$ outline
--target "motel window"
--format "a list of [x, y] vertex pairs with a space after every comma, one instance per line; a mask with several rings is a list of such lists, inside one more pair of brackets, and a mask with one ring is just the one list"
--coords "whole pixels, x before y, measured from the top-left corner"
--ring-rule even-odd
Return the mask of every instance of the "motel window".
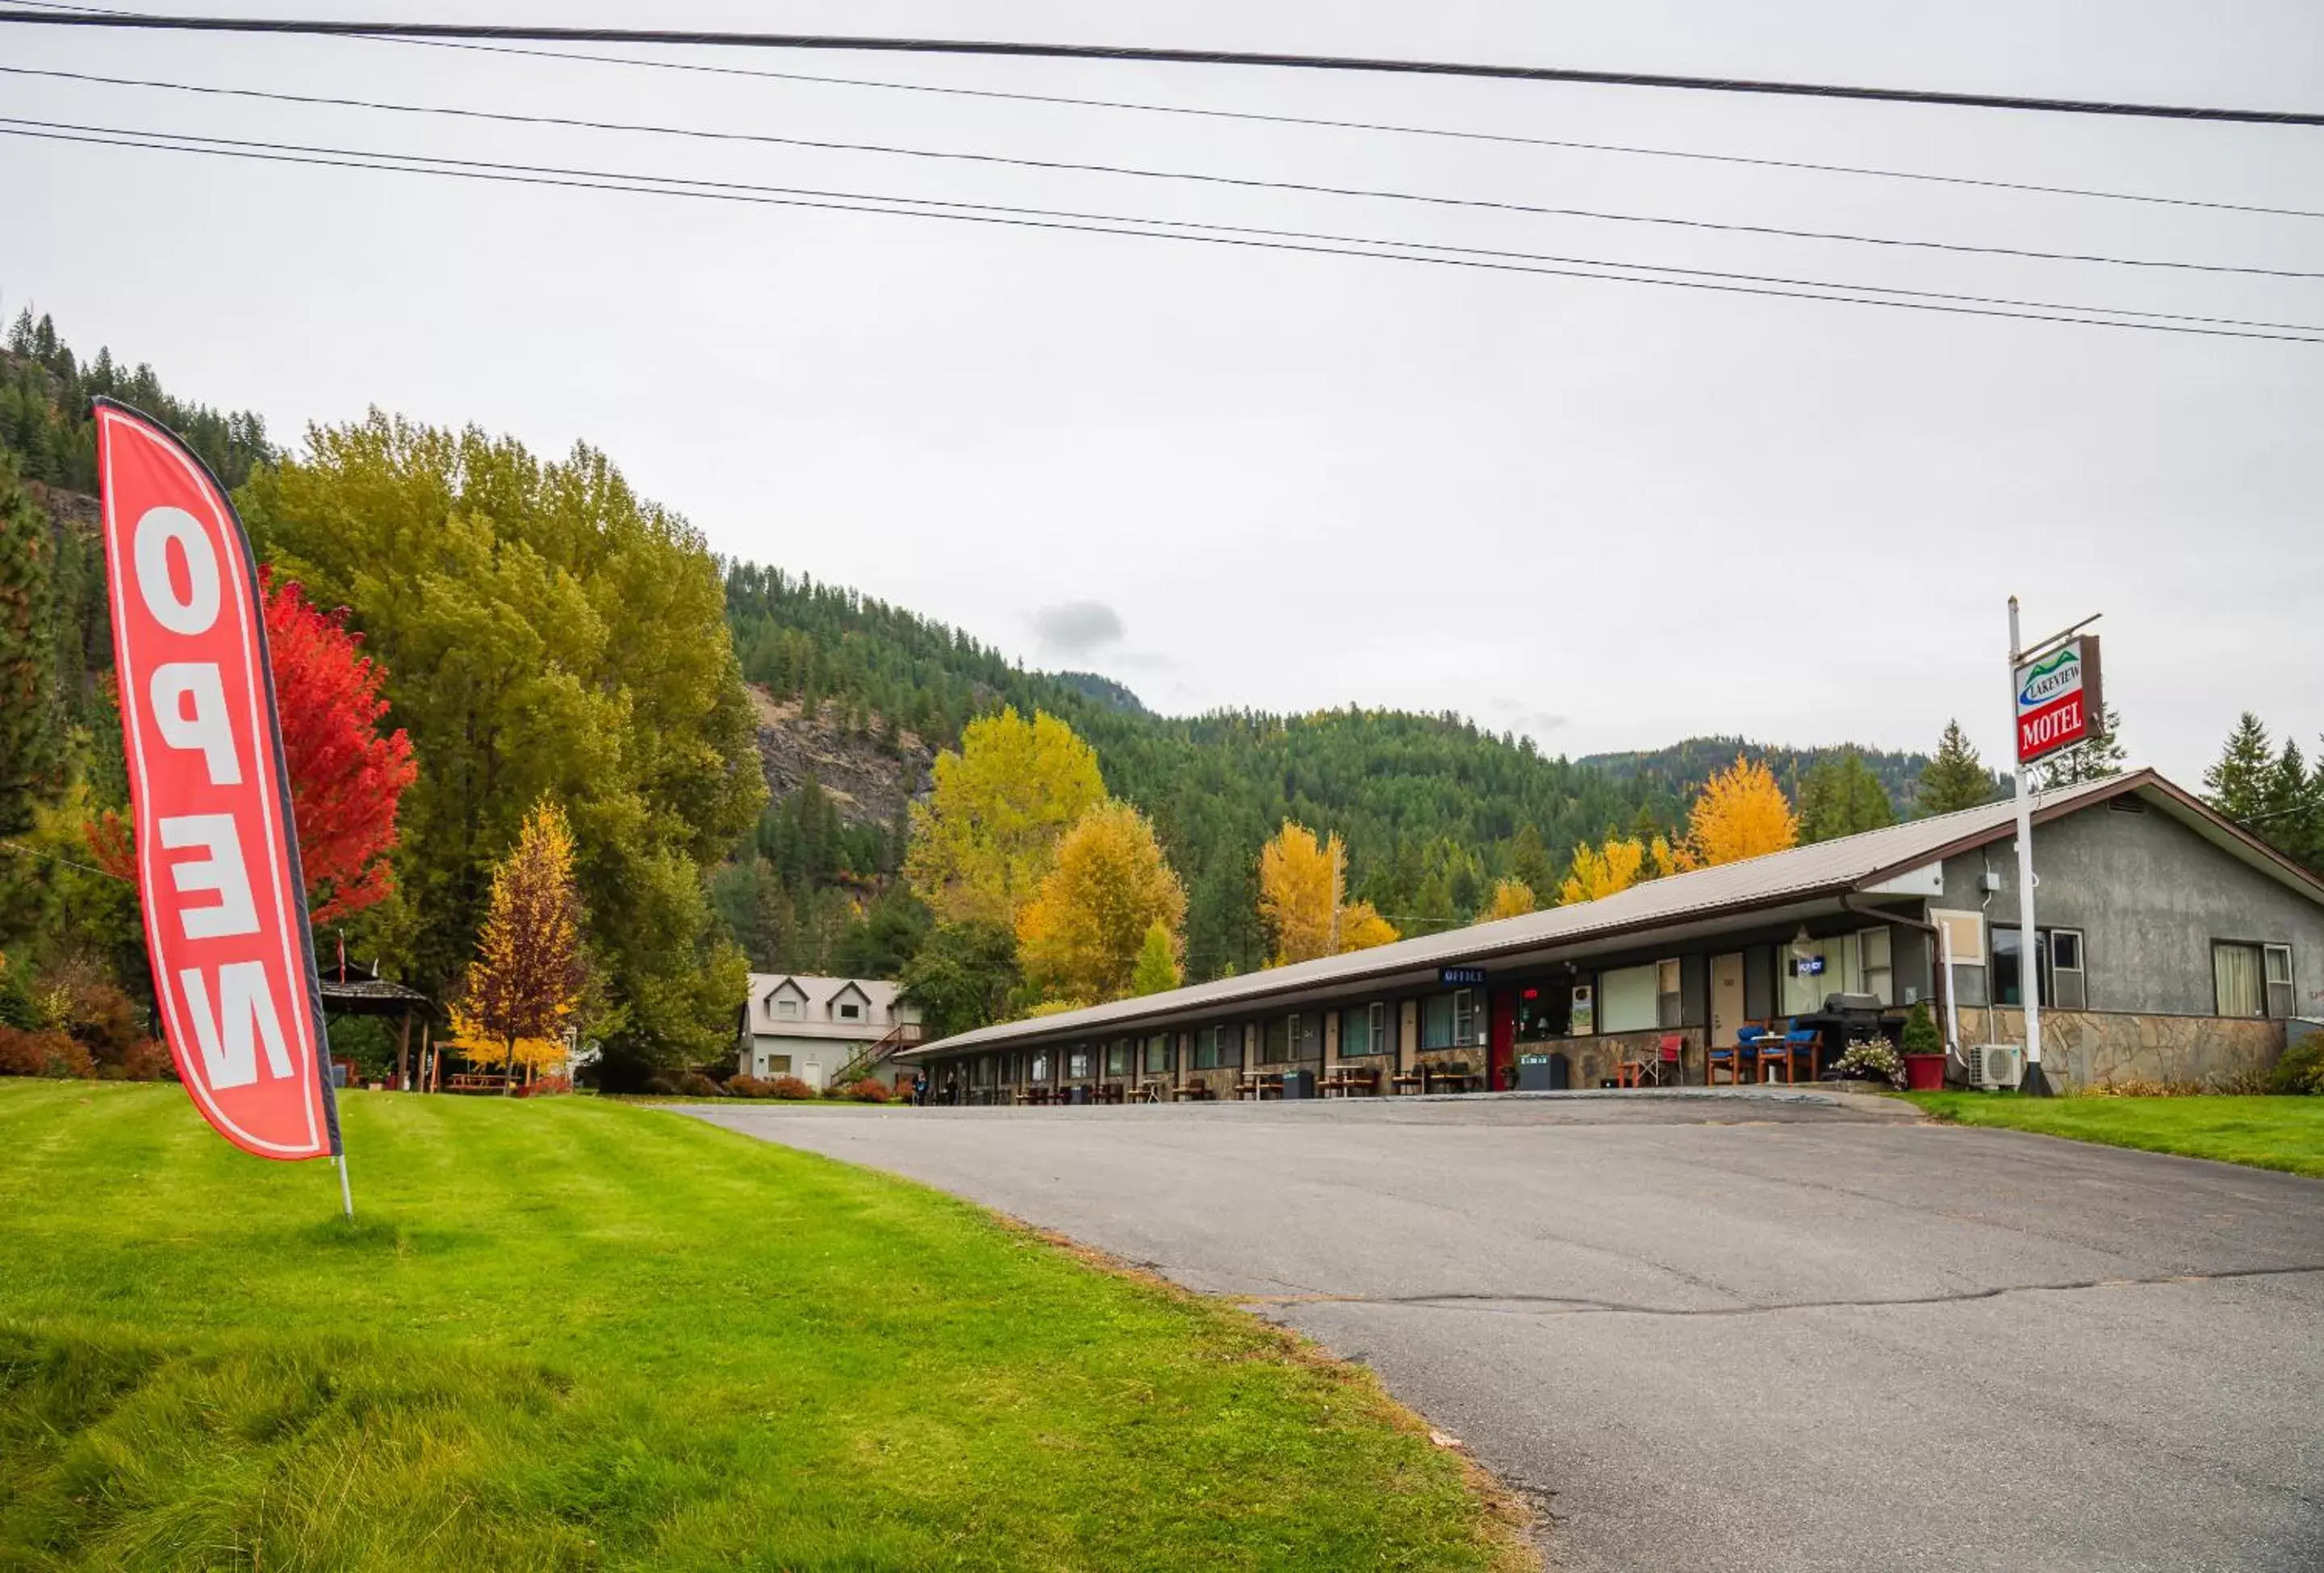
[[2222, 1017], [2288, 1017], [2294, 1003], [2291, 951], [2288, 946], [2215, 941], [2212, 948], [2217, 1013]]
[[1171, 1069], [1171, 1041], [1168, 1035], [1157, 1034], [1146, 1039], [1143, 1070], [1149, 1075], [1167, 1074]]
[[1260, 1063], [1268, 1064], [1283, 1063], [1290, 1058], [1290, 1017], [1277, 1016], [1268, 1020], [1265, 1026], [1259, 1058]]
[[1596, 1030], [1600, 1034], [1654, 1030], [1658, 1023], [1657, 990], [1659, 967], [1650, 965], [1611, 970], [1600, 974]]
[[1194, 1068], [1199, 1070], [1218, 1069], [1222, 1063], [1221, 1051], [1226, 1029], [1219, 1025], [1199, 1029], [1195, 1035]]
[[1130, 1045], [1128, 1039], [1115, 1041], [1108, 1045], [1106, 1051], [1106, 1075], [1110, 1077], [1122, 1077], [1128, 1074]]
[[1339, 1052], [1342, 1059], [1364, 1058], [1394, 1052], [1394, 1022], [1388, 1005], [1377, 1002], [1345, 1009], [1342, 1012]]
[[1031, 1059], [1030, 1079], [1035, 1082], [1047, 1082], [1049, 1078], [1050, 1061], [1047, 1053], [1036, 1052]]
[[[2038, 928], [2034, 958], [2043, 1005], [2055, 1009], [2081, 1009], [2087, 1006], [2084, 936], [2080, 930]], [[2020, 930], [2014, 926], [1996, 925], [1991, 928], [1992, 954], [1990, 974], [1992, 1003], [1997, 1005], [2024, 1005], [2024, 958]]]
[[1291, 1058], [1296, 1060], [1313, 1060], [1321, 1059], [1323, 1051], [1323, 1015], [1318, 1012], [1293, 1013], [1288, 1019], [1288, 1026]]
[[1451, 1048], [1455, 1044], [1454, 995], [1444, 994], [1428, 996], [1421, 1002], [1419, 1048], [1424, 1050]]
[[1066, 1079], [1078, 1080], [1086, 1078], [1090, 1076], [1091, 1055], [1086, 1047], [1079, 1047], [1070, 1051], [1067, 1058]]
[[1520, 1042], [1543, 1041], [1566, 1035], [1567, 1019], [1565, 1007], [1570, 998], [1570, 987], [1546, 983], [1539, 985], [1528, 985], [1519, 989], [1516, 1014], [1516, 1038]]
[[1941, 958], [1950, 960], [1953, 997], [1959, 1005], [1981, 1006], [1987, 1003], [1984, 920], [1980, 911], [1934, 910], [1929, 915], [1944, 934]]
[[768, 1067], [770, 1073], [778, 1075], [788, 1075], [792, 1072], [793, 1059], [791, 1055], [774, 1055], [769, 1057]]
[[1666, 1030], [1682, 1025], [1683, 1013], [1682, 980], [1683, 969], [1679, 959], [1667, 959], [1655, 963], [1656, 986], [1656, 1025]]

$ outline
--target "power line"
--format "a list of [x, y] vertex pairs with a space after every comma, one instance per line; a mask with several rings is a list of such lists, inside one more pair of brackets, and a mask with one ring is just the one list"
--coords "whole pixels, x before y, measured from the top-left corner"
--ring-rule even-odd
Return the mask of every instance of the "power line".
[[[2297, 343], [2324, 343], [2324, 325], [2261, 322], [1831, 282], [1377, 238], [901, 197], [333, 148], [0, 117], [0, 135], [289, 163], [966, 222], [1430, 264], [1995, 318]], [[1850, 291], [1910, 298], [1883, 300]]]
[[54, 69], [0, 66], [2, 73], [296, 104], [526, 125], [638, 134], [1058, 171], [1096, 174], [1514, 213], [1848, 244], [2130, 267], [2303, 279], [2324, 277], [2317, 271], [2060, 252], [1572, 208], [1372, 188], [1357, 188], [1129, 166], [679, 126], [398, 102], [113, 76]]
[[[1854, 165], [1464, 129], [1010, 90], [786, 71], [709, 63], [429, 39], [366, 38], [364, 42], [449, 49], [535, 59], [928, 95], [1400, 135], [1501, 145], [1544, 148], [1908, 181], [1967, 188], [2275, 217], [2324, 218], [2324, 209], [2311, 209]], [[62, 11], [118, 15], [124, 13], [53, 0], [14, 0], [14, 4]]]
[[2091, 100], [1563, 68], [1177, 48], [722, 31], [69, 13], [0, 10], [0, 23], [269, 34], [547, 42], [975, 56], [1219, 66], [1513, 80], [1809, 97], [2034, 112], [2324, 127], [2324, 113]]

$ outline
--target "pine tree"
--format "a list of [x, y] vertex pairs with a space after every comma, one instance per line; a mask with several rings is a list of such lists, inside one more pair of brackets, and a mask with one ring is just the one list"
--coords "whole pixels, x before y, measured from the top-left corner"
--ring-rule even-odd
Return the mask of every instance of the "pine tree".
[[1981, 805], [1995, 799], [1993, 779], [1955, 718], [1947, 722], [1937, 752], [1923, 771], [1914, 800], [1914, 810], [1921, 816], [1939, 815]]
[[[2254, 712], [2243, 712], [2226, 743], [2220, 758], [2205, 771], [2203, 780], [2206, 799], [2226, 817], [2248, 827], [2275, 806], [2270, 800], [2279, 792], [2276, 758], [2265, 726]], [[2305, 786], [2305, 771], [2301, 772], [2301, 791]]]
[[2126, 754], [2119, 740], [2120, 717], [2110, 705], [2102, 705], [2094, 731], [2082, 741], [2051, 755], [2030, 767], [2034, 773], [2034, 784], [2039, 791], [2051, 791], [2110, 778], [2121, 773]]
[[55, 699], [56, 638], [52, 626], [54, 539], [48, 522], [20, 486], [13, 462], [0, 455], [0, 835], [15, 835], [30, 825], [32, 808], [57, 788], [62, 743]]
[[1894, 810], [1884, 789], [1857, 750], [1849, 747], [1837, 755], [1819, 759], [1807, 772], [1799, 798], [1799, 832], [1802, 842], [1817, 843], [1881, 828], [1895, 822]]

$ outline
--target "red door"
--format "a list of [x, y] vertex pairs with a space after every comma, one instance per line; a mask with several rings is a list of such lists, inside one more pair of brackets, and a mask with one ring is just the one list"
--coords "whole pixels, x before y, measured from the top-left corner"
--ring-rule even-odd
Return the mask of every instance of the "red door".
[[1503, 1090], [1514, 1086], [1514, 1056], [1517, 998], [1513, 989], [1493, 990], [1490, 1000], [1490, 1048], [1489, 1087], [1495, 1090]]

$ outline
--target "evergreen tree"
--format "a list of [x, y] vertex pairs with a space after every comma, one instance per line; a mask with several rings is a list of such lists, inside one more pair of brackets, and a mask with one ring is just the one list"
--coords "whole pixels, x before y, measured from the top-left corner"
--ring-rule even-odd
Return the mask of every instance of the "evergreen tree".
[[2324, 755], [2311, 773], [2295, 741], [2287, 738], [2272, 771], [2264, 810], [2255, 829], [2264, 839], [2310, 869], [2324, 874]]
[[2036, 790], [2050, 791], [2106, 779], [2121, 774], [2126, 754], [2119, 740], [2120, 717], [2110, 705], [2102, 705], [2094, 731], [2083, 740], [2032, 765]]
[[[2279, 803], [2277, 761], [2266, 729], [2255, 713], [2246, 711], [2240, 716], [2223, 749], [2220, 758], [2205, 771], [2203, 780], [2206, 799], [2227, 818], [2251, 828]], [[2295, 798], [2305, 790], [2305, 772], [2301, 770], [2301, 785]]]
[[1932, 816], [1978, 806], [1994, 800], [1997, 794], [1993, 777], [1982, 763], [1978, 751], [1970, 744], [1957, 719], [1949, 719], [1935, 754], [1923, 771], [1913, 800], [1915, 813], [1922, 816]]
[[33, 805], [50, 797], [58, 787], [63, 749], [56, 697], [56, 634], [52, 625], [55, 538], [48, 522], [20, 486], [14, 463], [0, 454], [0, 835], [14, 835], [30, 826]]
[[1884, 788], [1856, 750], [1849, 748], [1818, 760], [1807, 772], [1799, 797], [1799, 836], [1803, 843], [1821, 842], [1881, 828], [1895, 822], [1894, 809]]

